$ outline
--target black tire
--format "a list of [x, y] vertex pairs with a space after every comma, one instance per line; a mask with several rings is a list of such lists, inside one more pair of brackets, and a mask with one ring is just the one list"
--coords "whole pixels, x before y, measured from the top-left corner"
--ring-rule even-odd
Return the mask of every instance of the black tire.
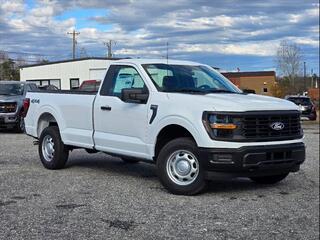
[[261, 184], [274, 184], [279, 182], [286, 178], [289, 174], [290, 173], [284, 173], [286, 174], [274, 175], [270, 176], [256, 177], [251, 177], [250, 179], [255, 182]]
[[[61, 139], [60, 135], [59, 128], [55, 126], [51, 126], [44, 129], [41, 134], [39, 141], [39, 147], [38, 149], [40, 158], [42, 163], [45, 168], [53, 170], [56, 169], [62, 169], [65, 165], [68, 159], [69, 153], [69, 151], [64, 144]], [[45, 148], [45, 143], [47, 140], [50, 142], [49, 144], [53, 152], [48, 153], [49, 150], [46, 151], [45, 149], [49, 149], [49, 147]], [[48, 156], [49, 154], [51, 157], [50, 159]], [[49, 141], [50, 138], [53, 141]], [[54, 143], [51, 146], [50, 143]]]
[[126, 163], [134, 164], [139, 162], [141, 160], [137, 159], [128, 157], [121, 157], [122, 161], [124, 161]]
[[[207, 183], [200, 159], [199, 150], [192, 138], [177, 138], [167, 143], [160, 151], [157, 161], [158, 176], [159, 176], [161, 182], [167, 190], [174, 194], [183, 195], [194, 195], [200, 192], [205, 188]], [[186, 159], [188, 163], [189, 155], [191, 160], [191, 158], [195, 158], [197, 164], [192, 163], [188, 167], [190, 171], [190, 166], [198, 166], [194, 169], [198, 169], [196, 174], [193, 175], [193, 180], [190, 180], [190, 183], [184, 183], [187, 185], [181, 185], [185, 178], [177, 179], [180, 177], [174, 175], [173, 165], [176, 166], [179, 164], [174, 164], [170, 165], [170, 162], [175, 161], [169, 159], [177, 159], [177, 156], [183, 155], [184, 157], [185, 153], [187, 157], [181, 159]], [[177, 169], [179, 167], [174, 167]], [[172, 156], [177, 155], [174, 157]]]
[[25, 131], [25, 124], [24, 119], [23, 117], [19, 117], [19, 120], [15, 128], [15, 131], [18, 133], [24, 133]]

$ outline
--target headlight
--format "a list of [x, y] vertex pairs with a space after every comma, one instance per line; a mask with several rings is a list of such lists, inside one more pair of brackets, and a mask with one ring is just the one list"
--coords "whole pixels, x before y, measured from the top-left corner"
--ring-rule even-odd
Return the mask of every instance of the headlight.
[[206, 129], [209, 134], [212, 138], [233, 138], [234, 132], [238, 127], [236, 118], [232, 116], [224, 114], [216, 113], [205, 112], [203, 116], [203, 122]]

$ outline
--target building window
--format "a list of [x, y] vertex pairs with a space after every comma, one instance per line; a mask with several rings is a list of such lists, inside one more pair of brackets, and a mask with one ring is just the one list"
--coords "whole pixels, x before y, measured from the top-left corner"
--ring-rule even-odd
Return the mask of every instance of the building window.
[[268, 89], [267, 88], [263, 88], [263, 92], [266, 93], [268, 92]]
[[61, 89], [61, 80], [59, 79], [38, 79], [36, 80], [27, 80], [25, 81], [34, 83], [38, 86], [42, 86], [53, 85], [57, 87], [59, 89]]
[[79, 78], [71, 78], [70, 81], [70, 89], [78, 89], [79, 87]]

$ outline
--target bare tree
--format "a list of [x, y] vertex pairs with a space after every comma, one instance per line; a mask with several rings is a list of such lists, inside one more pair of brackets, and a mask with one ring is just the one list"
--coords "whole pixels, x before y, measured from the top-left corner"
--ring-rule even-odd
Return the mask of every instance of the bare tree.
[[277, 50], [277, 55], [276, 60], [278, 69], [282, 75], [287, 77], [292, 85], [294, 85], [295, 79], [300, 75], [301, 71], [302, 58], [301, 51], [298, 45], [294, 43], [290, 43], [286, 41], [282, 41], [280, 44], [279, 48]]

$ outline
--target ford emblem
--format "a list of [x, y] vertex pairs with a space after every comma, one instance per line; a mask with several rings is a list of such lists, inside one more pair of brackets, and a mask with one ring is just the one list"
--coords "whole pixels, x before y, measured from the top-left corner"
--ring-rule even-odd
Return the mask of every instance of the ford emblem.
[[278, 131], [284, 129], [285, 126], [284, 123], [280, 122], [273, 122], [270, 126], [272, 129]]

